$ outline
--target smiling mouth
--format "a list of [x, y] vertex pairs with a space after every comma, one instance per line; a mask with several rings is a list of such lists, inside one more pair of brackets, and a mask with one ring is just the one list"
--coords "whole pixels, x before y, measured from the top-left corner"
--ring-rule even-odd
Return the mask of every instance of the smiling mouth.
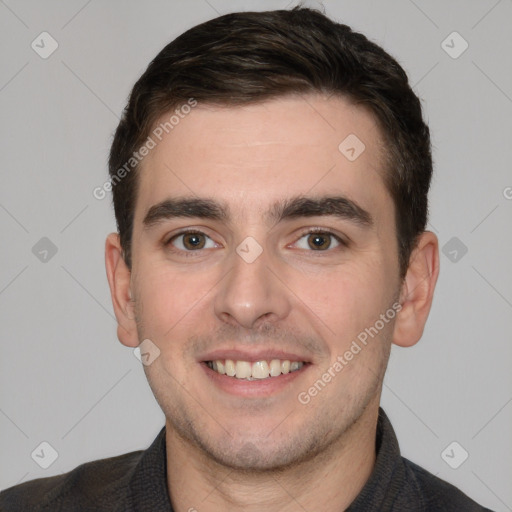
[[205, 361], [205, 364], [212, 370], [219, 374], [238, 379], [253, 380], [258, 380], [275, 377], [297, 371], [303, 368], [304, 365], [309, 363], [295, 361], [275, 359], [268, 361], [265, 360], [253, 362], [240, 360], [233, 360], [228, 359], [224, 360]]

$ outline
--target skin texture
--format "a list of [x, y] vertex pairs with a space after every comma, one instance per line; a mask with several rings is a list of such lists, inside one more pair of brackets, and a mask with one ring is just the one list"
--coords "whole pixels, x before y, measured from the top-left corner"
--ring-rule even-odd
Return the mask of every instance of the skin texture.
[[[147, 338], [159, 348], [160, 355], [144, 369], [151, 387], [167, 419], [168, 485], [175, 510], [283, 510], [342, 510], [354, 500], [371, 473], [375, 459], [375, 433], [382, 383], [391, 345], [411, 346], [420, 339], [431, 305], [439, 264], [437, 239], [431, 231], [421, 234], [404, 281], [400, 282], [393, 202], [384, 184], [379, 130], [372, 115], [342, 98], [310, 95], [302, 97], [285, 97], [250, 106], [230, 107], [197, 106], [145, 157], [140, 174], [133, 235], [131, 272], [124, 263], [117, 234], [110, 234], [106, 243], [106, 265], [121, 343], [132, 348]], [[273, 349], [294, 353], [309, 364], [289, 382], [272, 392], [246, 396], [226, 391], [211, 380], [201, 361], [206, 353], [219, 349], [249, 351]], [[299, 195], [311, 197], [343, 195], [371, 214], [373, 225], [365, 226], [332, 216], [303, 217], [268, 223], [265, 214], [273, 203]], [[214, 199], [227, 205], [232, 216], [226, 221], [198, 218], [175, 218], [161, 221], [145, 229], [143, 221], [150, 207], [164, 200], [183, 196]], [[340, 370], [333, 370], [337, 358], [349, 350], [353, 341], [398, 302], [400, 311]], [[351, 162], [337, 148], [349, 134], [356, 134], [366, 147], [357, 159]], [[263, 252], [250, 264], [235, 249], [249, 236], [256, 240]], [[305, 404], [297, 399], [331, 368], [332, 379]], [[176, 236], [185, 227], [206, 234], [202, 250], [192, 249], [188, 237]], [[311, 244], [310, 228], [320, 228], [339, 237], [346, 245], [324, 234], [319, 249]]]

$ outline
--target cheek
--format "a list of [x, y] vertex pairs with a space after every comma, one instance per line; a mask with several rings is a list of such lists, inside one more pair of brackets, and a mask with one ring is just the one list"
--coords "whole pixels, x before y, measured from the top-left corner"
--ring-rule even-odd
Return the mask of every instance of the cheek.
[[193, 309], [200, 307], [202, 294], [204, 295], [204, 289], [195, 277], [188, 274], [178, 274], [174, 271], [162, 269], [155, 266], [146, 265], [146, 267], [137, 269], [138, 275], [144, 277], [138, 280], [136, 288], [137, 292], [138, 317], [140, 322], [147, 331], [145, 335], [149, 337], [153, 336], [157, 340], [170, 337], [174, 331], [179, 331], [188, 314], [193, 316]]
[[137, 299], [136, 316], [140, 340], [149, 339], [158, 347], [159, 355], [151, 365], [145, 367], [146, 374], [153, 388], [161, 386], [173, 388], [179, 382], [184, 382], [187, 375], [189, 361], [184, 361], [183, 353], [188, 334], [197, 330], [197, 312], [202, 304], [200, 300], [201, 291], [197, 285], [197, 281], [193, 276], [178, 275], [174, 272], [158, 270], [154, 268], [138, 269], [144, 277], [137, 287]]
[[390, 306], [389, 302], [392, 294], [381, 265], [377, 264], [367, 265], [355, 264], [344, 266], [335, 272], [330, 273], [320, 280], [304, 288], [307, 292], [304, 302], [315, 305], [311, 309], [317, 312], [319, 316], [330, 330], [334, 332], [336, 339], [345, 341], [356, 335], [366, 327], [373, 324], [386, 309]]
[[381, 316], [391, 307], [393, 294], [390, 287], [386, 286], [386, 279], [383, 272], [363, 272], [360, 267], [357, 272], [346, 272], [337, 279], [328, 280], [328, 291], [323, 294], [322, 320], [329, 329], [325, 329], [325, 336], [330, 352], [329, 359], [321, 369], [340, 377], [335, 380], [340, 393], [354, 397], [362, 396], [367, 391], [374, 388], [388, 359], [393, 322], [388, 318], [387, 322], [381, 321]]

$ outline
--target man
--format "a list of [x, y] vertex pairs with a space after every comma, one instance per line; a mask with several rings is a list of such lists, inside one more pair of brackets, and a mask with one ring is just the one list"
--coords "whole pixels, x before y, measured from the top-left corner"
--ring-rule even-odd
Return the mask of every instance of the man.
[[365, 37], [311, 9], [228, 14], [188, 30], [160, 52], [134, 87], [112, 145], [109, 166], [118, 231], [106, 240], [106, 266], [121, 343], [140, 350], [148, 381], [166, 417], [165, 427], [148, 450], [88, 463], [64, 475], [23, 483], [0, 494], [1, 510], [190, 511], [480, 511], [484, 509], [454, 487], [401, 457], [391, 424], [378, 404], [391, 345], [412, 346], [420, 339], [430, 309], [439, 269], [437, 236], [426, 230], [428, 192], [432, 170], [429, 131], [422, 118], [420, 103], [397, 62]]

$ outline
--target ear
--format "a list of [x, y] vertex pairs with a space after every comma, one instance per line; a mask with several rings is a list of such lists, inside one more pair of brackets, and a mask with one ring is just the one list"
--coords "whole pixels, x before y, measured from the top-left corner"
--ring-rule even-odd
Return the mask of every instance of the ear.
[[423, 333], [424, 327], [430, 311], [435, 287], [439, 272], [439, 259], [438, 240], [435, 234], [429, 231], [425, 231], [419, 236], [417, 244], [410, 257], [409, 266], [401, 288], [400, 301], [402, 308], [397, 316], [393, 336], [393, 343], [403, 347], [409, 347], [418, 342]]
[[116, 233], [112, 233], [107, 236], [105, 247], [105, 259], [106, 271], [111, 293], [113, 306], [118, 325], [117, 330], [118, 339], [123, 344], [130, 347], [137, 347], [139, 343], [135, 319], [133, 302], [130, 289], [131, 279], [131, 272], [124, 260], [119, 235]]

